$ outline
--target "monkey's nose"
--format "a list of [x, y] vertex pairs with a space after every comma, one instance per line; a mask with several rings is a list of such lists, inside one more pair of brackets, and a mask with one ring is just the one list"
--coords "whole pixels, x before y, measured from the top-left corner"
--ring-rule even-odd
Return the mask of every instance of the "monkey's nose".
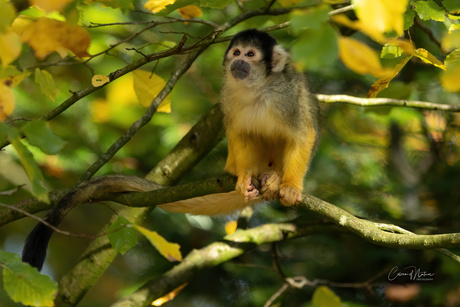
[[234, 78], [240, 79], [244, 79], [249, 76], [250, 69], [250, 65], [246, 62], [242, 60], [237, 60], [233, 62], [230, 67], [231, 72]]

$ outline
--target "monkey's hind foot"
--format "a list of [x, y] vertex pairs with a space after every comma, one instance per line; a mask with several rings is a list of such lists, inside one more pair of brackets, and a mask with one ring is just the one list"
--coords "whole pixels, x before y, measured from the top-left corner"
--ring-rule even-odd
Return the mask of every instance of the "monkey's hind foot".
[[244, 175], [246, 176], [239, 177], [236, 186], [236, 191], [240, 193], [246, 201], [247, 200], [251, 200], [257, 198], [259, 195], [259, 190], [257, 189], [258, 183], [258, 181], [250, 175]]
[[262, 185], [261, 191], [262, 197], [264, 200], [269, 201], [273, 199], [278, 199], [279, 197], [279, 193], [281, 181], [281, 178], [276, 171], [272, 171], [265, 173], [261, 178], [261, 187]]
[[301, 202], [302, 198], [302, 191], [285, 184], [282, 184], [280, 188], [280, 199], [281, 203], [285, 206], [291, 206]]

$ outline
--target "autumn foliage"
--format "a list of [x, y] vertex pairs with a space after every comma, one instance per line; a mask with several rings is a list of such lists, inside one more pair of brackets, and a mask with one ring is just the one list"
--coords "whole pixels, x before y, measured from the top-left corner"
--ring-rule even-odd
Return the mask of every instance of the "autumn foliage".
[[[48, 210], [74, 184], [102, 174], [121, 173], [144, 176], [167, 186], [222, 174], [226, 151], [221, 122], [214, 125], [205, 115], [217, 103], [222, 82], [222, 56], [233, 33], [250, 27], [268, 31], [289, 50], [295, 67], [309, 76], [310, 84], [322, 103], [322, 142], [305, 183], [305, 190], [367, 221], [386, 233], [412, 235], [452, 234], [452, 246], [458, 248], [460, 144], [460, 2], [456, 0], [280, 0], [276, 1], [184, 0], [33, 0], [28, 1], [0, 1], [0, 208], [0, 224], [7, 230], [0, 232], [0, 268], [3, 280], [0, 305], [18, 303], [30, 306], [75, 305], [86, 299], [91, 305], [125, 304], [131, 306], [183, 304], [237, 306], [334, 306], [417, 302], [420, 306], [442, 304], [453, 307], [460, 301], [459, 256], [441, 247], [435, 251], [419, 245], [416, 251], [377, 246], [351, 236], [342, 215], [334, 223], [323, 214], [315, 215], [299, 208], [282, 208], [275, 202], [237, 216], [212, 218], [167, 214], [153, 208], [134, 209], [112, 203], [109, 209], [92, 203], [67, 220], [60, 236], [53, 237], [44, 275], [22, 262], [18, 254], [24, 238], [43, 210]], [[426, 265], [426, 274], [437, 273], [433, 284], [406, 279], [391, 284], [386, 275], [399, 263]], [[196, 129], [212, 130], [212, 136], [196, 133]], [[362, 235], [368, 229], [351, 229], [351, 233]], [[70, 238], [84, 232], [87, 241]], [[404, 225], [414, 232], [379, 221]], [[207, 148], [196, 148], [208, 136]]]

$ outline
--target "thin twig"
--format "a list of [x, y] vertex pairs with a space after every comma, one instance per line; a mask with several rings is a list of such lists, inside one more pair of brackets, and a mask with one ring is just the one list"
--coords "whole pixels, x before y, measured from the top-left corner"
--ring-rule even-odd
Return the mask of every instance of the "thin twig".
[[178, 22], [197, 23], [205, 24], [206, 25], [210, 26], [215, 29], [219, 26], [219, 25], [213, 22], [201, 19], [195, 18], [191, 19], [181, 18], [169, 17], [169, 16], [165, 18], [167, 18], [173, 21]]
[[431, 110], [435, 110], [455, 112], [460, 112], [460, 106], [454, 105], [431, 103], [431, 102], [408, 100], [397, 99], [387, 98], [364, 98], [345, 95], [331, 95], [317, 94], [316, 96], [320, 102], [327, 103], [335, 103], [339, 102], [357, 105], [366, 107], [379, 106], [397, 106], [417, 108]]
[[2, 191], [0, 192], [0, 196], [11, 196], [15, 194], [17, 192], [23, 187], [26, 185], [24, 184], [20, 184], [22, 185], [19, 185], [15, 188], [10, 190]]
[[[116, 141], [110, 147], [103, 155], [88, 168], [80, 178], [80, 182], [88, 180], [108, 161], [143, 127], [151, 120], [158, 107], [171, 91], [180, 77], [185, 73], [199, 55], [203, 52], [206, 47], [202, 47], [189, 55], [189, 56], [172, 75], [158, 95], [154, 98], [151, 104], [143, 116], [131, 125], [131, 127]], [[180, 42], [178, 51], [180, 51], [181, 47], [179, 47], [185, 43], [186, 37], [185, 35]]]
[[280, 258], [278, 252], [276, 243], [274, 241], [271, 246], [272, 252], [273, 266], [275, 270], [282, 278], [282, 279], [286, 279], [286, 277], [287, 277], [283, 271], [279, 262]]
[[354, 5], [352, 4], [341, 8], [336, 9], [330, 12], [329, 11], [329, 16], [333, 16], [336, 15], [353, 10], [354, 9]]
[[62, 230], [56, 227], [49, 223], [45, 220], [24, 210], [8, 205], [1, 203], [0, 202], [0, 206], [15, 211], [19, 212], [38, 221], [43, 224], [50, 228], [54, 231], [60, 234], [64, 235], [79, 238], [83, 238], [94, 239], [97, 237], [84, 234], [74, 234], [67, 231]]
[[268, 307], [283, 293], [288, 289], [289, 285], [286, 281], [281, 287], [281, 288], [276, 291], [267, 301], [264, 305], [264, 307]]

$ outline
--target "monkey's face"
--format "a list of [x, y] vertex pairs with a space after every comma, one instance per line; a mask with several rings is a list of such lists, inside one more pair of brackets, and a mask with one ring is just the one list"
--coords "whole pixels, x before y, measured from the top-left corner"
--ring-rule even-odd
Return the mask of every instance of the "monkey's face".
[[288, 54], [280, 45], [276, 45], [265, 48], [268, 50], [260, 50], [256, 45], [236, 43], [228, 48], [224, 61], [225, 68], [227, 77], [227, 81], [232, 80], [239, 84], [251, 87], [256, 86], [259, 84], [265, 84], [267, 78], [271, 75], [282, 72], [288, 60]]
[[226, 55], [224, 63], [226, 71], [228, 77], [232, 77], [237, 80], [245, 81], [245, 83], [257, 81], [266, 74], [266, 66], [264, 62], [264, 58], [262, 52], [258, 49], [252, 46], [236, 45], [230, 47]]

